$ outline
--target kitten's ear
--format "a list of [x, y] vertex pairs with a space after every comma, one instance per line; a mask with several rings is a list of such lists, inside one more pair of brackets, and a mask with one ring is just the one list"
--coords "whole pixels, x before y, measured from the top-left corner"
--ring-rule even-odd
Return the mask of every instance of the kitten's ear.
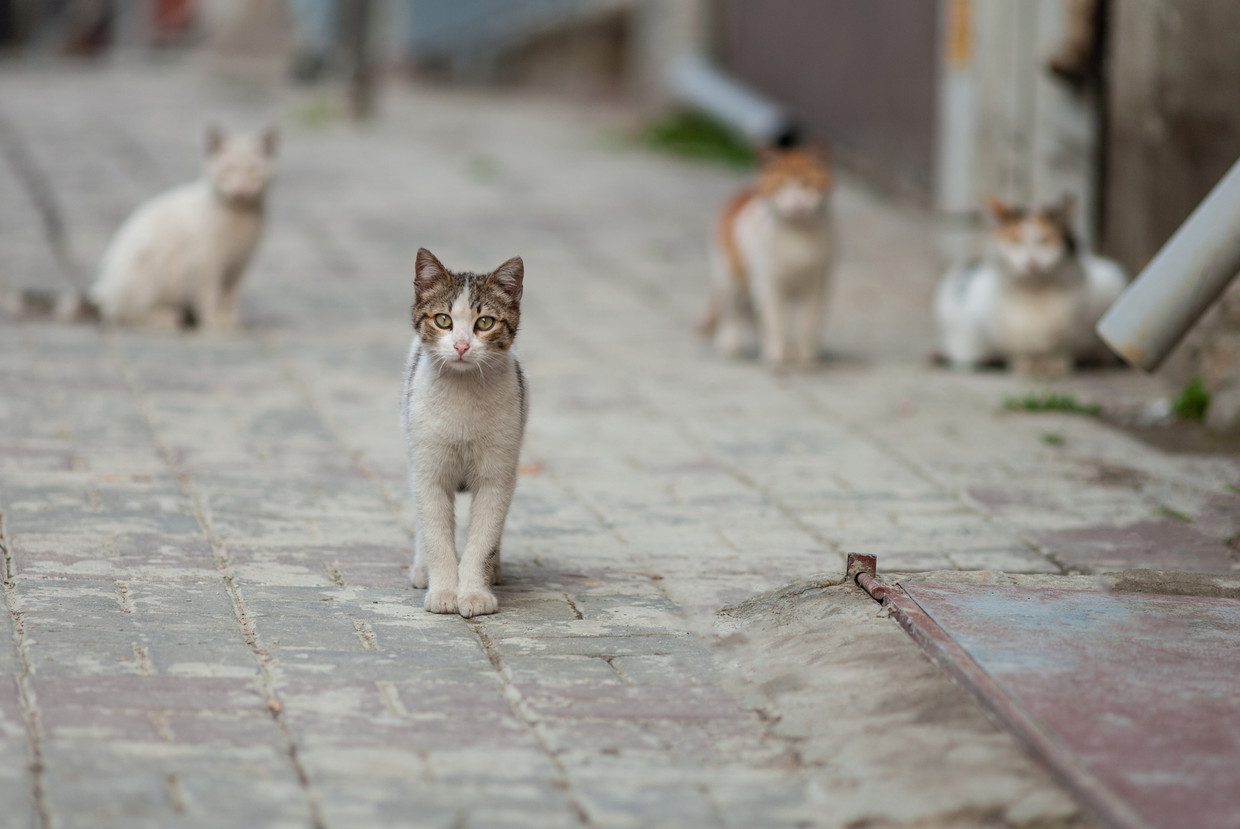
[[488, 279], [496, 283], [513, 302], [519, 302], [522, 296], [524, 271], [523, 260], [518, 255], [506, 261], [490, 274]]
[[225, 134], [222, 128], [217, 124], [212, 123], [208, 125], [205, 134], [205, 149], [208, 157], [213, 156], [222, 148], [226, 140]]
[[447, 271], [439, 260], [428, 249], [420, 248], [417, 253], [415, 261], [415, 275], [414, 279], [415, 295], [420, 294], [432, 287], [435, 283], [447, 276]]
[[985, 205], [987, 210], [996, 221], [1001, 224], [1013, 221], [1019, 218], [1020, 211], [1008, 203], [1001, 200], [993, 196], [988, 195], [985, 199]]
[[265, 129], [260, 135], [259, 142], [262, 149], [265, 154], [270, 157], [274, 157], [278, 148], [279, 142], [279, 128], [273, 125]]

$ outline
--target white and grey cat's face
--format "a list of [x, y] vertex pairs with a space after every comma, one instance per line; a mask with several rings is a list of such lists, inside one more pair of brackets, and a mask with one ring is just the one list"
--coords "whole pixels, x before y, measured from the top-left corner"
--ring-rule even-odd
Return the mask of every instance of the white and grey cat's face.
[[207, 156], [207, 175], [215, 192], [225, 201], [238, 204], [256, 204], [262, 201], [276, 172], [274, 162], [278, 137], [275, 128], [268, 129], [257, 136], [229, 136], [217, 127], [208, 128], [206, 144]]
[[991, 239], [991, 245], [999, 263], [1008, 274], [1020, 280], [1034, 280], [1052, 274], [1075, 254], [1075, 243], [1070, 220], [1071, 203], [1067, 202], [1057, 207], [1027, 210], [990, 199], [988, 207], [995, 221]]
[[488, 274], [450, 272], [427, 249], [419, 249], [415, 265], [415, 299], [412, 311], [413, 324], [426, 352], [437, 365], [449, 370], [466, 372], [484, 370], [503, 356], [512, 345], [520, 320], [520, 302], [523, 286], [523, 262], [518, 256], [510, 259]]

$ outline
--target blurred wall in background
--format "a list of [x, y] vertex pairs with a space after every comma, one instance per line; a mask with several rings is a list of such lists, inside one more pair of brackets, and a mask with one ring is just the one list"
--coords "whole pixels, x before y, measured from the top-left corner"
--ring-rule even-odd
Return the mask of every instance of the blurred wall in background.
[[722, 68], [790, 108], [806, 135], [830, 140], [833, 150], [876, 175], [905, 182], [921, 193], [930, 193], [934, 185], [936, 145], [936, 107], [938, 72], [938, 11], [935, 3], [908, 3], [901, 0], [868, 0], [862, 4], [846, 0], [718, 0], [714, 5], [713, 49]]

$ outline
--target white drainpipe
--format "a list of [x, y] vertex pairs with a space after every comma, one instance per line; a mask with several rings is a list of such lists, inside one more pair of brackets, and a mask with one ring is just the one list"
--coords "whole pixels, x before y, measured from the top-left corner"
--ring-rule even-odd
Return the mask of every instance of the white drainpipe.
[[1155, 370], [1240, 271], [1240, 162], [1236, 162], [1101, 319], [1097, 327], [1098, 334], [1116, 353], [1133, 366], [1149, 371]]

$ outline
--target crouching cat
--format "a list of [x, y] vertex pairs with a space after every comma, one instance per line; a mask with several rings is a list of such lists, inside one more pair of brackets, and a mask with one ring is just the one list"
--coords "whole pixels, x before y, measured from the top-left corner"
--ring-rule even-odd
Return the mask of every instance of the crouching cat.
[[1093, 330], [1098, 320], [1119, 295], [1128, 281], [1118, 263], [1080, 250], [1072, 227], [1072, 201], [1069, 196], [1058, 206], [1028, 211], [991, 198], [987, 204], [994, 223], [984, 260], [948, 271], [937, 289], [934, 308], [940, 354], [952, 367], [969, 368], [1001, 361], [1017, 372], [1059, 374], [1068, 372], [1079, 361], [1099, 362], [1114, 359]]
[[[458, 613], [465, 618], [497, 612], [499, 602], [490, 587], [501, 579], [500, 538], [516, 485], [519, 454], [529, 407], [529, 394], [521, 365], [511, 349], [518, 327], [523, 286], [523, 261], [516, 256], [486, 275], [448, 271], [431, 252], [421, 248], [416, 256], [412, 317], [415, 334], [408, 356], [402, 392], [402, 423], [407, 444], [409, 482], [416, 509], [415, 549], [411, 575], [413, 588], [427, 588], [424, 609], [436, 613]], [[455, 541], [455, 497], [458, 492], [473, 493], [465, 551], [458, 562]]]
[[773, 366], [793, 361], [808, 366], [817, 356], [834, 251], [828, 201], [831, 176], [820, 153], [797, 149], [764, 151], [757, 184], [735, 195], [721, 213], [711, 251], [713, 289], [711, 303], [699, 330], [714, 337], [715, 345], [726, 355], [737, 356], [751, 345], [756, 322], [762, 359]]
[[141, 205], [122, 225], [106, 252], [97, 280], [88, 292], [88, 300], [105, 322], [126, 325], [176, 327], [191, 322], [205, 329], [237, 328], [240, 282], [262, 235], [266, 194], [273, 178], [277, 135], [273, 128], [254, 138], [228, 137], [215, 126], [208, 130], [206, 144], [206, 174], [201, 180], [170, 190]]

